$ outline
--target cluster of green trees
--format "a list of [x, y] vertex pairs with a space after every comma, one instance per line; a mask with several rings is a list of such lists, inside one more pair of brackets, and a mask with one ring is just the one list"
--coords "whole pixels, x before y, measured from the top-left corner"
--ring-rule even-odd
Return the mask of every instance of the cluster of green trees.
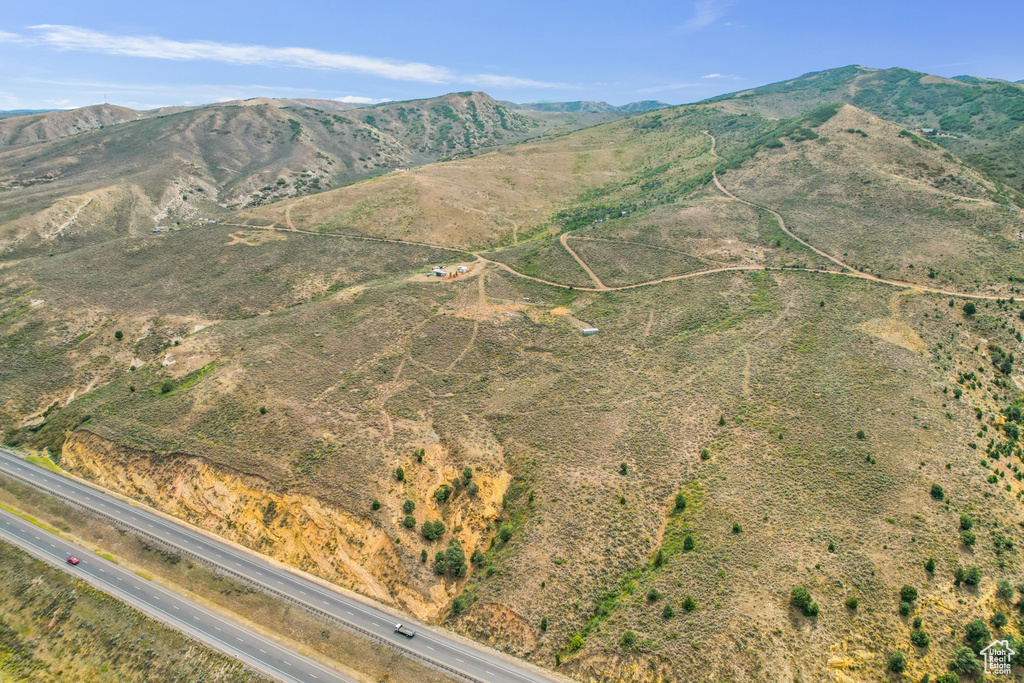
[[429, 541], [434, 541], [445, 533], [446, 528], [444, 523], [439, 520], [434, 521], [428, 520], [422, 523], [421, 528], [421, 533], [424, 538]]
[[459, 578], [464, 577], [467, 571], [466, 558], [465, 553], [460, 544], [456, 539], [452, 539], [449, 543], [447, 550], [443, 552], [439, 552], [435, 555], [434, 570], [436, 575], [454, 578]]

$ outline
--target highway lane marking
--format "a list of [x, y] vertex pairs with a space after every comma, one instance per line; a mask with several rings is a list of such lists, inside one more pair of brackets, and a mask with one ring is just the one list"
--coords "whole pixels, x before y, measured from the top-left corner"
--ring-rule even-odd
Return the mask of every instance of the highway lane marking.
[[428, 645], [426, 647], [429, 649], [434, 650], [436, 649]]

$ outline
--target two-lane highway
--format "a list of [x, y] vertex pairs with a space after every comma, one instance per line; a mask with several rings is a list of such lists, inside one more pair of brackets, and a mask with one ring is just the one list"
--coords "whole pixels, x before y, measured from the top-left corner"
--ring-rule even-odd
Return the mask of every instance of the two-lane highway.
[[[122, 600], [151, 617], [170, 626], [272, 678], [290, 683], [355, 683], [351, 679], [208, 610], [47, 531], [0, 509], [0, 538], [88, 582], [100, 590]], [[75, 566], [66, 564], [67, 557], [74, 555], [81, 561]]]
[[36, 466], [0, 448], [0, 471], [50, 494], [83, 507], [162, 542], [227, 573], [243, 579], [269, 593], [296, 603], [315, 614], [339, 621], [377, 638], [410, 655], [468, 679], [494, 683], [549, 683], [555, 679], [501, 656], [403, 618], [403, 623], [411, 623], [418, 633], [410, 640], [393, 632], [396, 618], [389, 613], [330, 588], [295, 570], [285, 569], [253, 553], [216, 539], [181, 522], [172, 521], [140, 505], [133, 505], [94, 487]]

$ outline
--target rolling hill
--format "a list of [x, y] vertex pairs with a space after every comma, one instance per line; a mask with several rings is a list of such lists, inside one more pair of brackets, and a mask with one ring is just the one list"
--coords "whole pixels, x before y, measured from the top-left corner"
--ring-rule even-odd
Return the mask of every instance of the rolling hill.
[[[304, 149], [326, 149], [326, 117], [351, 140], [356, 131], [409, 156], [421, 145], [445, 160], [309, 194], [293, 191], [235, 202], [219, 223], [183, 222], [175, 232], [94, 229], [81, 241], [43, 232], [0, 255], [0, 422], [7, 443], [46, 453], [60, 466], [293, 565], [582, 681], [734, 680], [885, 681], [895, 652], [904, 657], [909, 681], [977, 665], [966, 625], [980, 619], [990, 634], [1022, 643], [1014, 585], [1024, 584], [1021, 374], [1024, 264], [1021, 195], [984, 168], [868, 108], [836, 103], [850, 79], [895, 102], [905, 82], [853, 67], [827, 92], [819, 76], [761, 93], [642, 113], [562, 135], [522, 140], [547, 128], [474, 94], [337, 113], [260, 105], [181, 112], [205, 137], [151, 118], [2, 153], [46, 150], [33, 173], [77, 154], [74, 173], [109, 189], [111, 167], [88, 170], [90, 148], [202, 159], [206, 169], [247, 158], [252, 169], [295, 167]], [[223, 200], [245, 174], [235, 167], [203, 191]], [[49, 201], [67, 201], [55, 170]], [[283, 169], [257, 182], [293, 182]], [[984, 110], [971, 125], [991, 130]], [[143, 188], [142, 168], [125, 177]], [[1003, 106], [986, 94], [978, 106]], [[450, 277], [429, 275], [441, 263]]]
[[[538, 135], [547, 127], [541, 122], [510, 110], [482, 93], [461, 93], [428, 100], [388, 104], [342, 112], [258, 102], [210, 106], [166, 113], [143, 113], [115, 107], [99, 107], [10, 119], [0, 123], [11, 140], [23, 142], [0, 149], [0, 166], [6, 170], [0, 178], [0, 247], [29, 249], [50, 237], [60, 236], [54, 248], [62, 249], [116, 235], [145, 233], [157, 226], [224, 215], [225, 210], [258, 205], [307, 194], [389, 171]], [[40, 138], [42, 142], [27, 144], [28, 139]]]
[[794, 79], [713, 98], [708, 103], [733, 112], [756, 112], [767, 117], [789, 117], [829, 102], [846, 102], [908, 128], [932, 128], [936, 130], [934, 141], [988, 175], [992, 180], [1010, 185], [1019, 191], [1024, 189], [1024, 88], [1004, 81], [971, 77], [944, 78], [900, 68], [872, 69], [860, 66], [848, 66], [825, 71], [809, 73]]

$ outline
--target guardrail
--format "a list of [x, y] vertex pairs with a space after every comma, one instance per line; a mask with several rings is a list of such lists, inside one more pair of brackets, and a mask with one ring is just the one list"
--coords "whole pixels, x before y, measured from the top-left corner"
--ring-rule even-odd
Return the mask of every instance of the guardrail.
[[420, 653], [405, 647], [369, 630], [346, 621], [329, 612], [287, 594], [273, 587], [217, 563], [190, 550], [176, 546], [154, 534], [120, 519], [113, 515], [89, 506], [65, 494], [48, 488], [17, 473], [3, 470], [3, 474], [96, 516], [103, 518], [116, 527], [124, 529], [158, 544], [168, 550], [191, 558], [219, 572], [230, 576], [264, 592], [291, 603], [311, 614], [349, 632], [369, 639], [386, 646], [403, 655], [411, 657], [433, 668], [471, 683], [487, 683], [487, 681], [470, 675]]

